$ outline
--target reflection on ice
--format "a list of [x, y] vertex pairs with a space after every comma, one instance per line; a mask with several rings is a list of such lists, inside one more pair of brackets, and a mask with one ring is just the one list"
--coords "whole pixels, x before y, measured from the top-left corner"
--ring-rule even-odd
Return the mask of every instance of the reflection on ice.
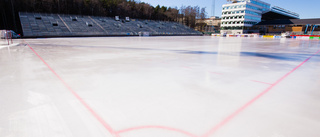
[[227, 40], [223, 38], [222, 37], [219, 41], [218, 46], [219, 46], [218, 51], [218, 64], [222, 66], [234, 67], [238, 66], [241, 53], [242, 43], [242, 39], [236, 38], [231, 38], [228, 40]]

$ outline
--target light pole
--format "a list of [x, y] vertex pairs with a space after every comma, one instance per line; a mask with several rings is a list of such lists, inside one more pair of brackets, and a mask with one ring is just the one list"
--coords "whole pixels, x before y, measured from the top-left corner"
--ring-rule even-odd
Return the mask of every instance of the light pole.
[[215, 16], [215, 0], [213, 0], [212, 5], [212, 16]]
[[14, 29], [16, 33], [17, 31], [17, 27], [15, 19], [15, 12], [12, 0], [9, 1], [11, 1], [12, 13], [13, 17]]

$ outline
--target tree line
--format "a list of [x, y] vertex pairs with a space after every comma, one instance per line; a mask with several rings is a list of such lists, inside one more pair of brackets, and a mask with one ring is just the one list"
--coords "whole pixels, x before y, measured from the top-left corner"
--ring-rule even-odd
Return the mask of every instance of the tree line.
[[172, 21], [180, 22], [190, 27], [195, 28], [195, 20], [198, 18], [205, 18], [206, 14], [205, 8], [201, 8], [198, 6], [182, 6], [180, 9], [176, 7], [169, 7], [157, 5], [155, 7], [147, 3], [137, 1], [133, 0], [1, 0], [0, 5], [1, 18], [2, 20], [0, 23], [0, 29], [12, 29], [17, 31], [20, 30], [19, 25], [19, 21], [18, 12], [50, 13], [67, 14], [85, 15], [96, 16], [105, 16], [112, 17], [116, 16], [125, 17], [127, 16], [131, 18], [155, 20]]

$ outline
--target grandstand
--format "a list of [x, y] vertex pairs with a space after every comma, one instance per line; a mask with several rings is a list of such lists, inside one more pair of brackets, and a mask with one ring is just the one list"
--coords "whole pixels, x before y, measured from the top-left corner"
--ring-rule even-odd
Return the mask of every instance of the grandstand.
[[152, 36], [160, 36], [191, 35], [201, 35], [202, 33], [194, 30], [188, 27], [178, 23], [174, 22], [161, 21], [143, 20], [139, 20], [137, 19], [128, 21], [126, 20], [121, 20], [117, 21], [113, 18], [109, 17], [100, 17], [88, 16], [70, 15], [48, 14], [33, 13], [21, 12], [19, 14], [24, 37], [59, 37], [64, 36], [68, 37], [77, 36], [137, 36], [142, 33], [146, 32]]

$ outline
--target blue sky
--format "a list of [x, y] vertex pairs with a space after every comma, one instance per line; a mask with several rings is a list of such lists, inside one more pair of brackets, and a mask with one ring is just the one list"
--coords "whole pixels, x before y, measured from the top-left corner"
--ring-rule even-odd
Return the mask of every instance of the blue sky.
[[[297, 13], [300, 14], [300, 18], [304, 19], [307, 18], [320, 18], [320, 0], [263, 0], [263, 1], [271, 4], [271, 6], [278, 6]], [[213, 15], [212, 14], [212, 1], [214, 0], [139, 0], [142, 2], [148, 3], [154, 6], [158, 5], [172, 7], [176, 7], [180, 8], [182, 5], [189, 6], [195, 6], [206, 7], [206, 10], [209, 16]], [[216, 2], [215, 16], [221, 16], [221, 10], [222, 4], [228, 3], [225, 1], [227, 0], [215, 0]]]

